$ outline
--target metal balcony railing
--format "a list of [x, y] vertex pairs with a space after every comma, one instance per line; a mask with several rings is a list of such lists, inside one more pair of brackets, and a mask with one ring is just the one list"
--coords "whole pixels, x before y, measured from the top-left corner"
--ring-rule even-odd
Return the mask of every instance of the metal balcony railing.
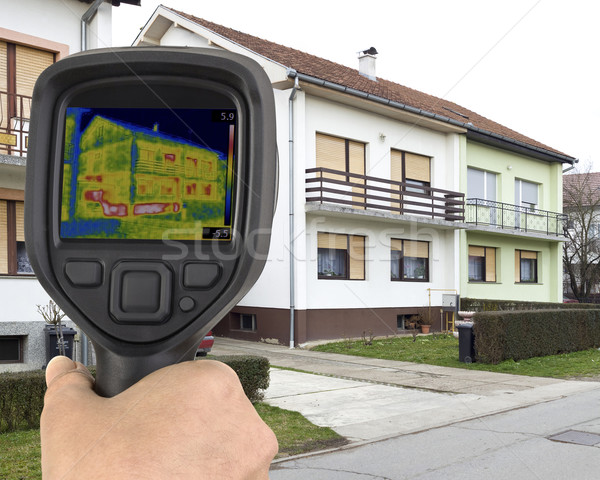
[[505, 229], [509, 229], [527, 232], [543, 233], [547, 235], [564, 236], [567, 223], [567, 215], [565, 214], [536, 209], [532, 209], [528, 207], [475, 198], [468, 198], [466, 204], [466, 217], [465, 222], [473, 224], [499, 227]]
[[25, 156], [27, 151], [29, 131], [29, 122], [31, 106], [31, 97], [17, 94], [0, 91], [0, 153], [18, 156]]
[[447, 221], [464, 221], [464, 197], [463, 193], [379, 178], [320, 167], [306, 170], [306, 202], [312, 202], [338, 204], [347, 206], [360, 210], [381, 210], [402, 215], [419, 215]]

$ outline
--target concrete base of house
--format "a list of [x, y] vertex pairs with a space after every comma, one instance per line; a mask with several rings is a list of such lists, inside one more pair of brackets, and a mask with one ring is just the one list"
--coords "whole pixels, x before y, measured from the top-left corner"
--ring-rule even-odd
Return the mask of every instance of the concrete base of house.
[[[1, 321], [0, 326], [0, 338], [10, 343], [11, 354], [17, 345], [20, 352], [17, 360], [7, 352], [3, 353], [0, 362], [0, 372], [14, 372], [36, 370], [45, 368], [47, 361], [47, 350], [52, 348], [47, 344], [48, 340], [45, 329], [48, 325], [43, 321]], [[74, 329], [78, 332], [73, 341], [67, 348], [72, 348], [68, 355], [81, 362], [81, 352], [79, 336], [80, 332], [77, 326], [72, 321], [67, 321], [62, 323], [65, 329]], [[91, 342], [88, 351], [88, 364], [94, 364], [95, 358]]]
[[[442, 331], [447, 328], [439, 306], [426, 307], [368, 308], [360, 309], [315, 309], [294, 311], [294, 344], [298, 345], [314, 341], [367, 336], [388, 336], [410, 332], [409, 327], [413, 316], [429, 314], [433, 322], [431, 331]], [[237, 306], [219, 322], [213, 330], [214, 335], [237, 339], [286, 345], [290, 345], [290, 309]]]

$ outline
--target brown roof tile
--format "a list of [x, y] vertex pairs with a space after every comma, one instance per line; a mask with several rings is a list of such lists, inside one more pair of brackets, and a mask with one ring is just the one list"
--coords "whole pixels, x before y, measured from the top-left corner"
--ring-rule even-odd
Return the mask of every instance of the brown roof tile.
[[457, 121], [463, 124], [471, 123], [475, 128], [541, 149], [551, 153], [570, 158], [574, 158], [484, 117], [455, 103], [379, 78], [375, 82], [359, 74], [356, 70], [322, 58], [217, 24], [170, 8], [174, 12], [258, 54], [303, 74], [386, 99]]

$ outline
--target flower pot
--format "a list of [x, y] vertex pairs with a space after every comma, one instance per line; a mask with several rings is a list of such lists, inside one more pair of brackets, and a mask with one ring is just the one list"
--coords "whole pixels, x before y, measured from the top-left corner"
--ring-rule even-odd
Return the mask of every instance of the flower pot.
[[421, 332], [424, 334], [428, 334], [430, 331], [430, 325], [421, 325]]

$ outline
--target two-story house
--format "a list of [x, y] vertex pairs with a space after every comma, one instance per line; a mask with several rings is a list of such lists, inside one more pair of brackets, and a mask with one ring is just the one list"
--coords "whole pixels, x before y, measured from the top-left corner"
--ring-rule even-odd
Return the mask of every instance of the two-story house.
[[361, 53], [357, 70], [162, 6], [157, 9], [135, 41], [135, 45], [182, 45], [225, 49], [251, 57], [261, 64], [271, 79], [276, 102], [280, 171], [279, 199], [275, 215], [271, 248], [266, 268], [253, 289], [216, 327], [217, 334], [293, 345], [315, 339], [349, 337], [372, 333], [378, 335], [396, 334], [414, 314], [429, 314], [438, 330], [446, 327], [441, 310], [443, 293], [456, 293], [464, 297], [561, 301], [561, 249], [563, 237], [561, 189], [562, 164], [572, 164], [575, 159], [453, 103], [376, 77], [376, 49]]
[[0, 319], [0, 362], [3, 370], [14, 370], [39, 368], [45, 363], [43, 321], [35, 306], [48, 304], [49, 298], [33, 275], [25, 250], [23, 220], [23, 207], [31, 99], [36, 80], [44, 69], [68, 55], [87, 49], [111, 46], [112, 30], [111, 14], [113, 6], [124, 4], [140, 5], [140, 0], [22, 0], [3, 3], [0, 18], [0, 301], [2, 308]]

